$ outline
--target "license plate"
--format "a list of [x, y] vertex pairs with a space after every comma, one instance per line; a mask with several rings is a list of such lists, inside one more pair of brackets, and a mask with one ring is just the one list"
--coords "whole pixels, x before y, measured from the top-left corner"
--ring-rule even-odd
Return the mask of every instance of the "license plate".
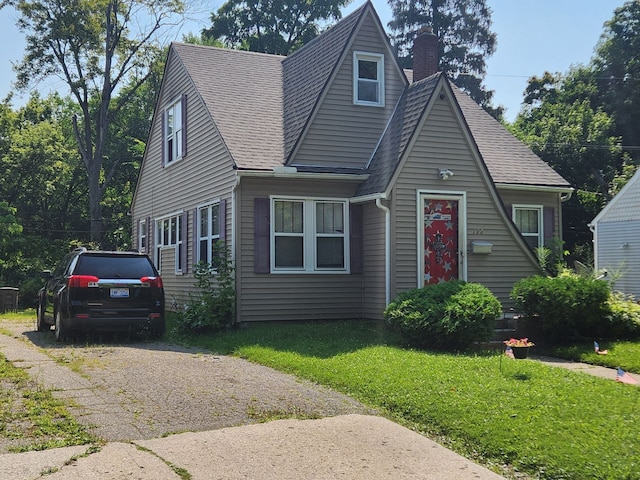
[[128, 298], [129, 296], [129, 289], [127, 288], [111, 288], [110, 291], [110, 297], [113, 298]]

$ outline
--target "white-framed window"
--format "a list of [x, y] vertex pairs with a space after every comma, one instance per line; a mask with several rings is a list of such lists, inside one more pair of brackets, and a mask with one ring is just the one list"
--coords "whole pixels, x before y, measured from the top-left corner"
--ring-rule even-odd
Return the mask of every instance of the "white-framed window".
[[384, 96], [384, 56], [380, 54], [361, 52], [354, 52], [353, 61], [353, 98], [354, 104], [360, 105], [379, 106], [384, 106], [385, 101]]
[[139, 223], [139, 233], [138, 231], [139, 239], [139, 251], [142, 253], [146, 253], [147, 249], [147, 223], [146, 219], [142, 219]]
[[513, 205], [512, 210], [513, 221], [529, 245], [534, 249], [544, 245], [543, 218], [543, 207], [538, 205]]
[[164, 161], [166, 166], [173, 162], [182, 158], [184, 153], [183, 136], [183, 102], [181, 97], [165, 109], [164, 114]]
[[292, 198], [282, 197], [273, 197], [271, 203], [271, 272], [308, 273], [348, 273], [349, 244], [348, 239], [348, 202], [338, 199]]
[[182, 262], [183, 258], [182, 249], [187, 247], [183, 245], [182, 237], [184, 225], [182, 225], [182, 213], [167, 216], [156, 220], [156, 255], [157, 261], [156, 263], [158, 270], [162, 271], [162, 250], [171, 248], [175, 250], [175, 273], [182, 273]]
[[202, 206], [198, 208], [198, 261], [202, 261], [211, 264], [213, 260], [213, 253], [215, 244], [220, 238], [221, 219], [220, 218], [220, 204], [218, 203]]

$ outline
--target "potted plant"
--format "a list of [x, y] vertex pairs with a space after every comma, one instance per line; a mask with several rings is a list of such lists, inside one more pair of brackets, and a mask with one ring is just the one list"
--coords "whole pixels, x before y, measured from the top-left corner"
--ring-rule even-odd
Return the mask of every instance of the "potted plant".
[[512, 352], [514, 358], [520, 359], [527, 358], [528, 354], [529, 347], [536, 345], [527, 338], [515, 339], [516, 338], [511, 338], [503, 342]]

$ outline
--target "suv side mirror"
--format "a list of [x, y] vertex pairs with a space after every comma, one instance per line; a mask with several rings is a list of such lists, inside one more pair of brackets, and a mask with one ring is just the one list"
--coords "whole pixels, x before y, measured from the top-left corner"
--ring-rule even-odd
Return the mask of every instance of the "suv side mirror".
[[51, 271], [49, 270], [43, 270], [40, 275], [43, 279], [48, 280], [52, 278], [53, 276]]

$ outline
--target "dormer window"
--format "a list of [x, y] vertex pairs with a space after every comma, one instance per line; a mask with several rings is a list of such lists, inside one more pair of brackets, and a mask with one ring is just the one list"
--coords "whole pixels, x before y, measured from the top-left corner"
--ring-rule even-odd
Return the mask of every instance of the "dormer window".
[[354, 52], [354, 104], [360, 105], [379, 106], [384, 106], [384, 56], [379, 54], [360, 52]]

